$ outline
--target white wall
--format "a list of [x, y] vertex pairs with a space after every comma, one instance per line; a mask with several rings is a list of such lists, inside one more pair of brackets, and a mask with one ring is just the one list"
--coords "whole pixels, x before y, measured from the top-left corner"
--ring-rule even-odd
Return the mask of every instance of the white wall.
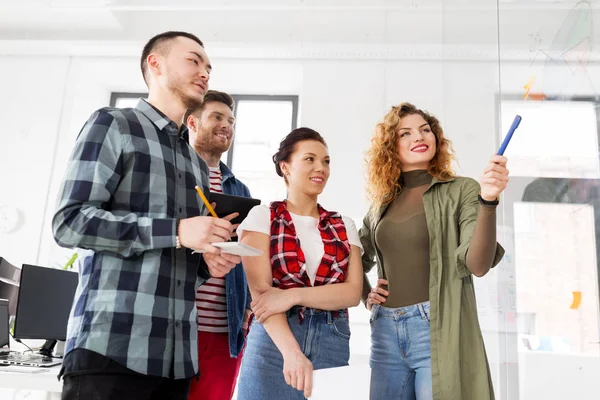
[[[13, 173], [1, 173], [2, 187], [19, 187], [9, 196], [3, 196], [1, 202], [19, 207], [26, 213], [26, 224], [15, 232], [4, 235], [0, 245], [0, 253], [15, 263], [34, 262], [49, 264], [63, 263], [72, 252], [56, 247], [51, 235], [50, 223], [64, 169], [74, 141], [83, 124], [95, 109], [108, 105], [111, 92], [142, 92], [146, 90], [138, 69], [138, 60], [134, 57], [34, 57], [37, 65], [44, 63], [48, 78], [30, 79], [27, 70], [28, 57], [5, 57], [1, 58], [2, 86], [18, 97], [2, 97], [2, 109], [7, 119], [30, 130], [30, 134], [21, 146], [26, 151], [14, 151], [20, 147], [12, 135], [2, 135], [2, 169]], [[322, 200], [323, 204], [359, 219], [367, 211], [368, 203], [364, 193], [364, 155], [375, 125], [392, 104], [409, 100], [444, 118], [442, 89], [443, 63], [400, 61], [342, 61], [338, 60], [306, 61], [283, 60], [275, 61], [215, 59], [211, 87], [235, 93], [300, 94], [300, 124], [318, 129], [327, 139], [333, 160], [332, 176]], [[29, 176], [16, 167], [33, 150], [38, 149], [44, 155], [35, 157], [35, 176]], [[36, 116], [36, 129], [21, 122], [29, 120]], [[453, 139], [459, 144], [460, 138], [456, 134]], [[39, 94], [33, 97], [27, 95], [34, 91]], [[428, 78], [420, 80], [414, 78], [424, 75]], [[31, 66], [31, 74], [35, 75], [35, 67]], [[483, 139], [492, 140], [487, 134]], [[25, 168], [32, 168], [28, 161]]]
[[[496, 62], [440, 61], [323, 60], [319, 61], [215, 59], [211, 87], [235, 93], [299, 94], [301, 125], [310, 126], [322, 132], [328, 141], [333, 159], [331, 180], [322, 200], [326, 204], [356, 218], [363, 216], [368, 204], [363, 192], [364, 156], [374, 127], [391, 105], [408, 100], [439, 117], [458, 154], [460, 172], [477, 178], [497, 144], [497, 118], [498, 66]], [[111, 91], [145, 91], [135, 57], [74, 57], [2, 56], [0, 60], [0, 82], [4, 93], [12, 93], [0, 99], [1, 120], [9, 122], [0, 137], [2, 205], [13, 205], [25, 211], [24, 225], [12, 234], [0, 234], [0, 254], [18, 264], [25, 262], [62, 263], [70, 252], [58, 251], [52, 240], [49, 224], [65, 164], [77, 134], [92, 111], [108, 104]], [[521, 94], [525, 83], [534, 73], [542, 86], [543, 65], [530, 67], [522, 62], [502, 65], [502, 92]], [[569, 92], [583, 95], [593, 94], [593, 88], [582, 79]], [[588, 66], [588, 74], [600, 82], [598, 66]]]
[[[301, 60], [247, 60], [213, 59], [214, 70], [210, 87], [234, 93], [296, 94], [300, 96], [300, 125], [311, 127], [321, 132], [328, 142], [332, 159], [332, 175], [321, 202], [324, 206], [354, 217], [358, 226], [369, 205], [364, 193], [364, 158], [374, 127], [391, 105], [409, 101], [437, 115], [454, 143], [462, 160], [460, 165], [466, 174], [477, 176], [494, 148], [494, 97], [496, 90], [496, 64], [465, 62], [455, 64], [440, 61], [330, 60], [311, 61]], [[35, 246], [25, 239], [32, 234], [22, 229], [12, 235], [10, 253], [0, 241], [0, 253], [17, 264], [25, 261], [23, 254], [28, 254], [28, 260], [46, 264], [64, 263], [72, 251], [59, 248], [52, 239], [50, 224], [56, 197], [68, 157], [77, 134], [92, 111], [108, 104], [111, 92], [144, 92], [145, 88], [138, 69], [136, 57], [71, 57], [63, 60], [62, 71], [66, 78], [60, 82], [61, 98], [52, 100], [54, 118], [41, 121], [45, 128], [54, 132], [53, 145], [44, 165], [39, 167], [52, 177], [46, 180], [48, 195], [38, 199], [38, 206], [28, 202], [18, 202], [27, 212], [36, 206], [40, 213], [45, 209], [46, 217], [42, 227], [41, 214], [35, 229]], [[354, 362], [366, 363], [368, 359], [369, 339], [368, 313], [360, 306], [352, 311], [354, 323], [352, 345]], [[468, 79], [475, 79], [482, 83], [472, 89], [470, 96], [461, 96], [460, 104], [452, 101], [453, 97], [460, 94], [465, 83], [464, 71], [468, 71]], [[57, 81], [47, 80], [37, 84], [45, 91], [56, 91]], [[13, 115], [18, 121], [25, 117], [24, 107], [15, 105]], [[475, 97], [466, 109], [460, 105], [471, 96]], [[19, 61], [7, 58], [3, 64], [9, 65]], [[12, 162], [2, 159], [3, 166]], [[14, 152], [9, 152], [12, 158], [18, 158]], [[476, 155], [467, 157], [467, 150]]]
[[[410, 101], [438, 116], [459, 157], [459, 173], [477, 178], [498, 144], [497, 109], [496, 97], [502, 81], [502, 92], [522, 94], [524, 85], [534, 73], [541, 84], [544, 72], [543, 64], [531, 65], [528, 61], [503, 63], [500, 71], [497, 60], [390, 60], [366, 57], [312, 60], [283, 57], [279, 59], [242, 59], [218, 57], [212, 59], [215, 68], [210, 87], [234, 93], [259, 94], [299, 94], [301, 125], [309, 126], [321, 132], [328, 141], [332, 158], [332, 176], [322, 199], [323, 205], [360, 219], [367, 210], [368, 203], [364, 195], [364, 155], [376, 124], [392, 104]], [[72, 251], [55, 246], [50, 227], [56, 197], [68, 157], [77, 134], [94, 109], [108, 105], [111, 92], [137, 92], [146, 90], [140, 75], [137, 56], [91, 57], [67, 55], [63, 56], [0, 56], [0, 114], [5, 127], [0, 135], [0, 205], [6, 204], [21, 208], [26, 216], [23, 227], [10, 234], [0, 233], [0, 255], [15, 263], [63, 264]], [[497, 391], [500, 395], [509, 389], [504, 376], [516, 376], [506, 364], [518, 361], [508, 359], [507, 353], [516, 354], [514, 349], [507, 349], [509, 340], [503, 335], [500, 321], [484, 332]], [[366, 324], [354, 330], [352, 344], [356, 362], [367, 362], [369, 330]], [[570, 94], [594, 94], [586, 79], [576, 79], [569, 89]], [[586, 68], [594, 86], [600, 87], [600, 67], [595, 63]], [[496, 284], [499, 275], [496, 271], [487, 277], [490, 287]], [[367, 314], [357, 308], [353, 321], [364, 320]]]
[[51, 57], [22, 56], [18, 57], [0, 57], [0, 86], [2, 94], [0, 102], [0, 119], [3, 124], [0, 136], [0, 204], [18, 208], [23, 218], [14, 233], [0, 233], [0, 254], [14, 263], [35, 263], [38, 255], [43, 222], [47, 203], [49, 184], [53, 177], [52, 173], [58, 134], [62, 116], [65, 93], [69, 77], [69, 59], [65, 57]]

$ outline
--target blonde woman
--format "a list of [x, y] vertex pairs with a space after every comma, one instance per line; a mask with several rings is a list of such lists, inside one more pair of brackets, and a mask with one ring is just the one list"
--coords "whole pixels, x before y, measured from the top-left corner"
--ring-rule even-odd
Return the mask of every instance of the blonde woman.
[[368, 280], [364, 278], [363, 299], [371, 313], [371, 399], [440, 399], [482, 400], [494, 398], [488, 363], [478, 321], [472, 275], [483, 276], [502, 259], [503, 249], [496, 242], [496, 207], [500, 193], [505, 189], [508, 181], [507, 158], [494, 155], [485, 169], [480, 184], [470, 178], [456, 176], [451, 167], [453, 156], [452, 147], [436, 118], [406, 102], [392, 108], [377, 126], [367, 158], [368, 168], [368, 192], [373, 204], [359, 233], [364, 248], [363, 267], [366, 274], [376, 263], [379, 279], [376, 288], [370, 288]]

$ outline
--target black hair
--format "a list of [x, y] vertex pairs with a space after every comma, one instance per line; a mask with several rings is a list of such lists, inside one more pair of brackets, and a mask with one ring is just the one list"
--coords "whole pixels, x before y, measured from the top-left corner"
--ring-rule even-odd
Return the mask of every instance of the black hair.
[[168, 53], [169, 48], [167, 43], [178, 37], [183, 37], [191, 39], [204, 48], [203, 42], [196, 36], [188, 32], [176, 31], [167, 31], [169, 32], [164, 32], [153, 37], [147, 42], [143, 49], [140, 61], [140, 66], [144, 80], [147, 84], [146, 74], [148, 66], [147, 63], [147, 58], [149, 54], [155, 51], [159, 47], [162, 54]]
[[316, 131], [312, 129], [303, 127], [292, 130], [281, 142], [278, 151], [273, 155], [272, 159], [274, 163], [277, 174], [285, 179], [283, 172], [280, 165], [280, 161], [289, 162], [290, 159], [296, 148], [296, 144], [303, 141], [312, 140], [320, 142], [325, 146], [327, 145], [323, 137]]

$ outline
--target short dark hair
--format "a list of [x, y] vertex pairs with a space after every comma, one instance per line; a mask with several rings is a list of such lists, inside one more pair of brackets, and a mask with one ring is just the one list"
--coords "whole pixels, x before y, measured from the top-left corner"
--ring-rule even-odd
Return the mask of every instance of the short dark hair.
[[229, 108], [233, 113], [235, 103], [233, 98], [227, 93], [215, 90], [208, 90], [205, 95], [202, 103], [196, 107], [192, 109], [188, 110], [188, 114], [198, 114], [202, 111], [206, 104], [214, 102], [222, 103], [229, 107]]
[[143, 49], [140, 62], [141, 71], [145, 82], [148, 83], [146, 78], [147, 66], [147, 56], [158, 49], [163, 54], [167, 54], [170, 49], [168, 45], [170, 41], [178, 37], [183, 37], [191, 39], [204, 48], [203, 42], [196, 36], [188, 32], [176, 31], [167, 31], [169, 32], [164, 32], [153, 37], [147, 42]]
[[327, 147], [327, 144], [321, 134], [314, 130], [306, 127], [303, 127], [292, 130], [281, 142], [278, 151], [273, 155], [272, 159], [275, 165], [276, 173], [280, 176], [285, 178], [280, 166], [280, 161], [289, 162], [290, 159], [296, 148], [297, 143], [310, 140], [318, 141]]

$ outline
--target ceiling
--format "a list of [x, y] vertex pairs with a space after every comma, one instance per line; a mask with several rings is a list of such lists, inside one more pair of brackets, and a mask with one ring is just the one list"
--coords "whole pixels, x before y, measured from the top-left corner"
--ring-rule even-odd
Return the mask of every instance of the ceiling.
[[[331, 43], [362, 45], [392, 44], [423, 45], [440, 44], [529, 46], [532, 41], [539, 40], [550, 44], [566, 23], [574, 19], [591, 18], [587, 21], [600, 21], [600, 0], [583, 1], [565, 0], [499, 0], [499, 12], [496, 0], [260, 0], [145, 0], [0, 0], [0, 40], [31, 40], [143, 42], [155, 34], [167, 30], [183, 30], [195, 33], [206, 43], [258, 45], [262, 44], [279, 45]], [[594, 47], [600, 44], [599, 29], [589, 31], [590, 42]]]

